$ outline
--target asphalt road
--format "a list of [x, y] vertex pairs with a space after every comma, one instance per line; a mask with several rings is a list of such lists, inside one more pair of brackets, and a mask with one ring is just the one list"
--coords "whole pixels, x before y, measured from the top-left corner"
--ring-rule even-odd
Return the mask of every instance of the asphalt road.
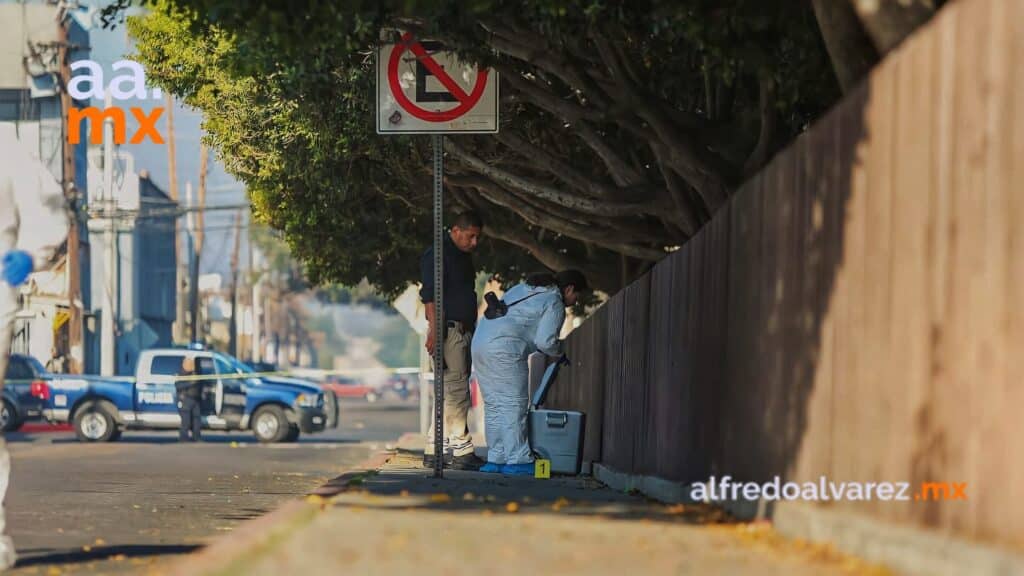
[[176, 555], [189, 552], [247, 520], [264, 514], [289, 499], [304, 495], [418, 426], [417, 404], [367, 402], [342, 402], [340, 428], [320, 434], [303, 436], [294, 444], [258, 445], [250, 433], [208, 433], [201, 444], [179, 444], [172, 432], [126, 432], [118, 443], [80, 444], [71, 432], [46, 432], [7, 435], [12, 457], [12, 483], [6, 499], [8, 529], [19, 551], [19, 564], [10, 574], [56, 574], [155, 573]]

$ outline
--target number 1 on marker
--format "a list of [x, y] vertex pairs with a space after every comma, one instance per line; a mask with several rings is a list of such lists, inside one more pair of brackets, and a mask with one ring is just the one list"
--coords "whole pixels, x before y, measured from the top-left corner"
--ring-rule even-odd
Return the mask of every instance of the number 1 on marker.
[[549, 479], [551, 470], [550, 465], [550, 461], [545, 459], [536, 459], [535, 462], [535, 478], [542, 479]]

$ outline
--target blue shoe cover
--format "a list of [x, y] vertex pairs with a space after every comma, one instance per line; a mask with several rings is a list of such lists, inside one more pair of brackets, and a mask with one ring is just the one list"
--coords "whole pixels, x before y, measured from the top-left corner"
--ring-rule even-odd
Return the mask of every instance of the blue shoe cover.
[[518, 476], [534, 476], [535, 472], [535, 464], [532, 462], [529, 463], [517, 464], [507, 464], [501, 467], [501, 473], [505, 475]]
[[495, 463], [488, 462], [479, 469], [480, 472], [489, 473], [500, 473], [503, 465]]

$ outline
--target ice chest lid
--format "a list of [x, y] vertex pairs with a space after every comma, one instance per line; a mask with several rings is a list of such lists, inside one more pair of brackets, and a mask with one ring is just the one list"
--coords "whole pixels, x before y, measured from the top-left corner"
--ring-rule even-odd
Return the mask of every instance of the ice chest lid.
[[564, 354], [557, 361], [549, 365], [545, 370], [540, 383], [531, 400], [531, 406], [535, 409], [543, 404], [550, 389], [551, 385], [557, 377], [561, 364], [568, 364], [568, 360]]

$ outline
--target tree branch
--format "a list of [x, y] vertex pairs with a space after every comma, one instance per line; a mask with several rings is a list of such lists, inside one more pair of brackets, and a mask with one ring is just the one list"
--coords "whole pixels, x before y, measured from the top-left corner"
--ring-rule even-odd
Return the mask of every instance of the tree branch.
[[495, 139], [525, 158], [529, 158], [534, 165], [541, 167], [563, 181], [584, 193], [592, 196], [611, 199], [620, 196], [620, 191], [586, 176], [568, 164], [562, 161], [549, 151], [537, 145], [527, 142], [511, 131], [506, 130], [498, 133]]
[[850, 0], [860, 21], [871, 38], [879, 54], [885, 55], [933, 15], [935, 11], [935, 0], [872, 1], [862, 0]]
[[686, 194], [682, 187], [682, 183], [678, 181], [678, 177], [668, 165], [666, 152], [661, 144], [653, 143], [651, 147], [675, 207], [675, 212], [679, 220], [678, 226], [688, 237], [692, 237], [699, 227], [699, 220], [686, 198]]
[[778, 115], [775, 108], [776, 100], [776, 85], [770, 74], [762, 73], [759, 79], [759, 98], [760, 128], [758, 141], [744, 165], [743, 171], [745, 176], [751, 175], [762, 167], [768, 160], [774, 148], [773, 144], [776, 135]]
[[833, 71], [844, 94], [849, 92], [879, 59], [878, 54], [862, 27], [856, 13], [848, 1], [824, 0], [812, 0], [815, 16], [832, 64]]
[[615, 230], [594, 225], [582, 224], [554, 216], [526, 203], [487, 179], [478, 177], [474, 179], [457, 179], [458, 185], [475, 187], [483, 196], [493, 203], [516, 213], [529, 222], [581, 241], [588, 241], [616, 252], [626, 254], [640, 259], [656, 261], [666, 256], [664, 250], [641, 246], [617, 239]]
[[647, 213], [653, 208], [650, 204], [623, 202], [605, 200], [601, 201], [564, 192], [546, 184], [528, 179], [493, 166], [477, 156], [464, 150], [451, 139], [445, 139], [445, 147], [452, 157], [473, 170], [490, 178], [499, 184], [580, 212], [600, 216], [614, 216], [630, 212], [642, 212]]
[[570, 127], [597, 156], [602, 160], [616, 184], [620, 186], [635, 186], [644, 182], [643, 176], [616, 153], [595, 130], [590, 122], [600, 121], [605, 117], [604, 113], [580, 105], [559, 97], [552, 92], [542, 87], [538, 83], [524, 78], [519, 72], [508, 66], [496, 65], [504, 80], [514, 89], [523, 95], [525, 101], [567, 122]]
[[694, 187], [712, 210], [716, 210], [728, 197], [729, 187], [724, 177], [727, 170], [722, 159], [713, 157], [709, 151], [699, 149], [675, 127], [670, 117], [660, 110], [659, 106], [640, 94], [639, 90], [630, 82], [628, 75], [610, 43], [606, 34], [599, 32], [591, 35], [600, 55], [612, 73], [612, 77], [622, 89], [624, 98], [632, 102], [638, 116], [647, 122], [658, 138], [667, 146], [673, 169]]
[[579, 69], [573, 66], [563, 58], [558, 58], [559, 52], [550, 46], [544, 37], [537, 35], [527, 35], [529, 42], [523, 42], [524, 35], [497, 25], [481, 22], [485, 29], [493, 33], [488, 43], [496, 51], [534, 66], [550, 73], [562, 80], [568, 86], [579, 91], [598, 108], [607, 108], [610, 100], [593, 81]]

